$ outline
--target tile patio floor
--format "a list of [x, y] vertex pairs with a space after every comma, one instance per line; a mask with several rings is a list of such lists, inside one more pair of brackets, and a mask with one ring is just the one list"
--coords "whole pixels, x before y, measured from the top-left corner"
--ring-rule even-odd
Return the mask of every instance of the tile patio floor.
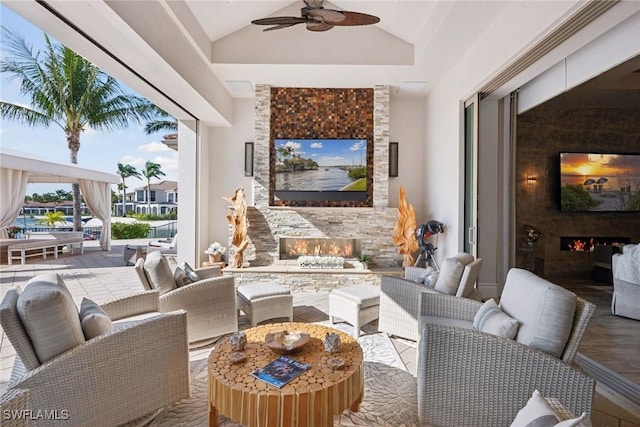
[[[26, 265], [2, 265], [0, 272], [0, 298], [4, 297], [5, 292], [12, 287], [19, 285], [23, 288], [29, 279], [36, 275], [48, 272], [55, 272], [62, 275], [78, 306], [84, 296], [100, 303], [141, 291], [142, 287], [133, 268], [124, 266], [123, 253], [126, 244], [146, 244], [147, 240], [114, 241], [111, 252], [100, 251], [96, 242], [86, 242], [85, 253], [81, 255], [64, 254], [56, 260], [51, 258], [46, 260], [36, 257], [29, 258]], [[640, 408], [626, 406], [626, 410], [616, 405], [617, 397], [598, 388], [592, 418], [593, 427], [640, 427]], [[311, 322], [328, 320], [328, 293], [323, 291], [298, 293], [294, 294], [294, 321]], [[15, 353], [3, 331], [0, 343], [0, 394], [7, 388]], [[409, 371], [415, 376], [416, 372], [415, 357], [415, 343], [408, 341], [392, 338], [393, 343]], [[239, 319], [239, 328], [244, 329], [250, 325], [242, 315]], [[365, 332], [377, 331], [377, 324], [374, 322], [364, 328]]]

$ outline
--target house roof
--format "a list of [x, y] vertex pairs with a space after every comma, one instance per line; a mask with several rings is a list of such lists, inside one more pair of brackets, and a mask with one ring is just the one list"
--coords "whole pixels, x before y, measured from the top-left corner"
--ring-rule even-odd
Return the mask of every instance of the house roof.
[[[153, 183], [149, 186], [151, 190], [160, 190], [172, 192], [177, 192], [178, 188], [178, 183], [175, 181], [164, 180], [157, 183]], [[146, 185], [141, 187], [137, 187], [135, 190], [137, 191], [146, 190], [147, 186]]]

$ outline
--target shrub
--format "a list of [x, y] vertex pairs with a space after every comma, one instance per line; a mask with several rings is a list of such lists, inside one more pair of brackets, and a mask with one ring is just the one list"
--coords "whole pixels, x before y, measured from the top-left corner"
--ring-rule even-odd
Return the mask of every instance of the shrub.
[[589, 210], [593, 207], [597, 206], [598, 202], [593, 199], [581, 185], [564, 185], [561, 190], [561, 210], [566, 211], [584, 211]]
[[124, 223], [116, 222], [111, 224], [111, 232], [112, 238], [117, 240], [121, 239], [125, 239], [146, 238], [150, 232], [151, 226], [147, 223]]

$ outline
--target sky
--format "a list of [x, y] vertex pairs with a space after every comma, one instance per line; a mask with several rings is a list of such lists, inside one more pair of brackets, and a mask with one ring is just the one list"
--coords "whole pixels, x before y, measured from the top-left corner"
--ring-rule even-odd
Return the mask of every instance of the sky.
[[[143, 124], [132, 124], [129, 128], [107, 133], [87, 128], [81, 136], [78, 157], [78, 165], [90, 169], [117, 174], [117, 163], [133, 165], [138, 171], [143, 170], [146, 160], [161, 164], [161, 170], [167, 175], [158, 179], [152, 179], [152, 183], [167, 180], [178, 181], [178, 153], [161, 143], [162, 136], [168, 132], [162, 132], [150, 135], [144, 133]], [[5, 148], [39, 156], [59, 163], [70, 163], [70, 152], [68, 148], [64, 131], [56, 125], [48, 128], [26, 126], [16, 121], [10, 121], [0, 117], [0, 145]], [[21, 35], [37, 51], [44, 48], [44, 32], [0, 3], [0, 24], [13, 32]], [[8, 79], [4, 72], [0, 77], [0, 100], [29, 106], [29, 99], [19, 94], [19, 82]], [[71, 191], [71, 184], [29, 184], [26, 194], [54, 192], [57, 188]], [[126, 180], [127, 192], [146, 185], [146, 180], [143, 176], [142, 181], [132, 177]], [[131, 94], [135, 92], [123, 85]], [[115, 184], [112, 188], [119, 193]]]
[[307, 140], [297, 139], [284, 139], [275, 141], [276, 148], [286, 146], [293, 148], [293, 153], [301, 156], [302, 158], [315, 160], [321, 166], [350, 165], [361, 165], [366, 164], [366, 140], [354, 139], [356, 140], [324, 139]]

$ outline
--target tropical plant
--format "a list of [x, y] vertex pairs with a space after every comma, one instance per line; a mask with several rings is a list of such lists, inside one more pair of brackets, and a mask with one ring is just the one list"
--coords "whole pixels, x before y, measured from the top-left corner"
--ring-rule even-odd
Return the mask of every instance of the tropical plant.
[[151, 205], [150, 190], [150, 180], [153, 178], [158, 178], [165, 175], [164, 171], [163, 173], [159, 164], [149, 161], [145, 162], [145, 168], [142, 172], [142, 174], [147, 180], [147, 212], [151, 214], [151, 208], [150, 203]]
[[118, 163], [118, 174], [122, 180], [122, 216], [126, 218], [126, 208], [125, 210], [126, 202], [126, 186], [125, 179], [130, 177], [134, 177], [138, 179], [142, 179], [140, 173], [134, 166], [130, 165], [123, 165], [122, 163]]
[[64, 213], [60, 211], [55, 211], [53, 212], [47, 212], [44, 217], [38, 220], [37, 224], [41, 225], [45, 225], [53, 227], [58, 223], [65, 223], [66, 219]]
[[155, 120], [149, 121], [145, 124], [144, 130], [147, 135], [150, 135], [154, 133], [163, 131], [176, 132], [178, 131], [178, 127], [177, 120], [173, 117], [161, 109], [156, 106], [155, 108], [157, 117]]
[[[2, 26], [3, 55], [0, 61], [0, 71], [20, 83], [20, 94], [30, 97], [30, 107], [4, 101], [0, 102], [0, 114], [3, 118], [17, 121], [30, 126], [46, 126], [57, 125], [65, 132], [71, 163], [77, 164], [81, 133], [88, 128], [103, 131], [110, 131], [126, 128], [131, 122], [138, 123], [154, 119], [157, 113], [155, 106], [145, 99], [128, 93], [120, 83], [90, 62], [63, 45], [53, 43], [45, 33], [46, 48], [42, 51], [34, 52], [32, 47], [20, 36]], [[75, 183], [72, 185], [73, 201], [73, 222], [75, 230], [81, 230], [81, 201], [79, 184]]]

